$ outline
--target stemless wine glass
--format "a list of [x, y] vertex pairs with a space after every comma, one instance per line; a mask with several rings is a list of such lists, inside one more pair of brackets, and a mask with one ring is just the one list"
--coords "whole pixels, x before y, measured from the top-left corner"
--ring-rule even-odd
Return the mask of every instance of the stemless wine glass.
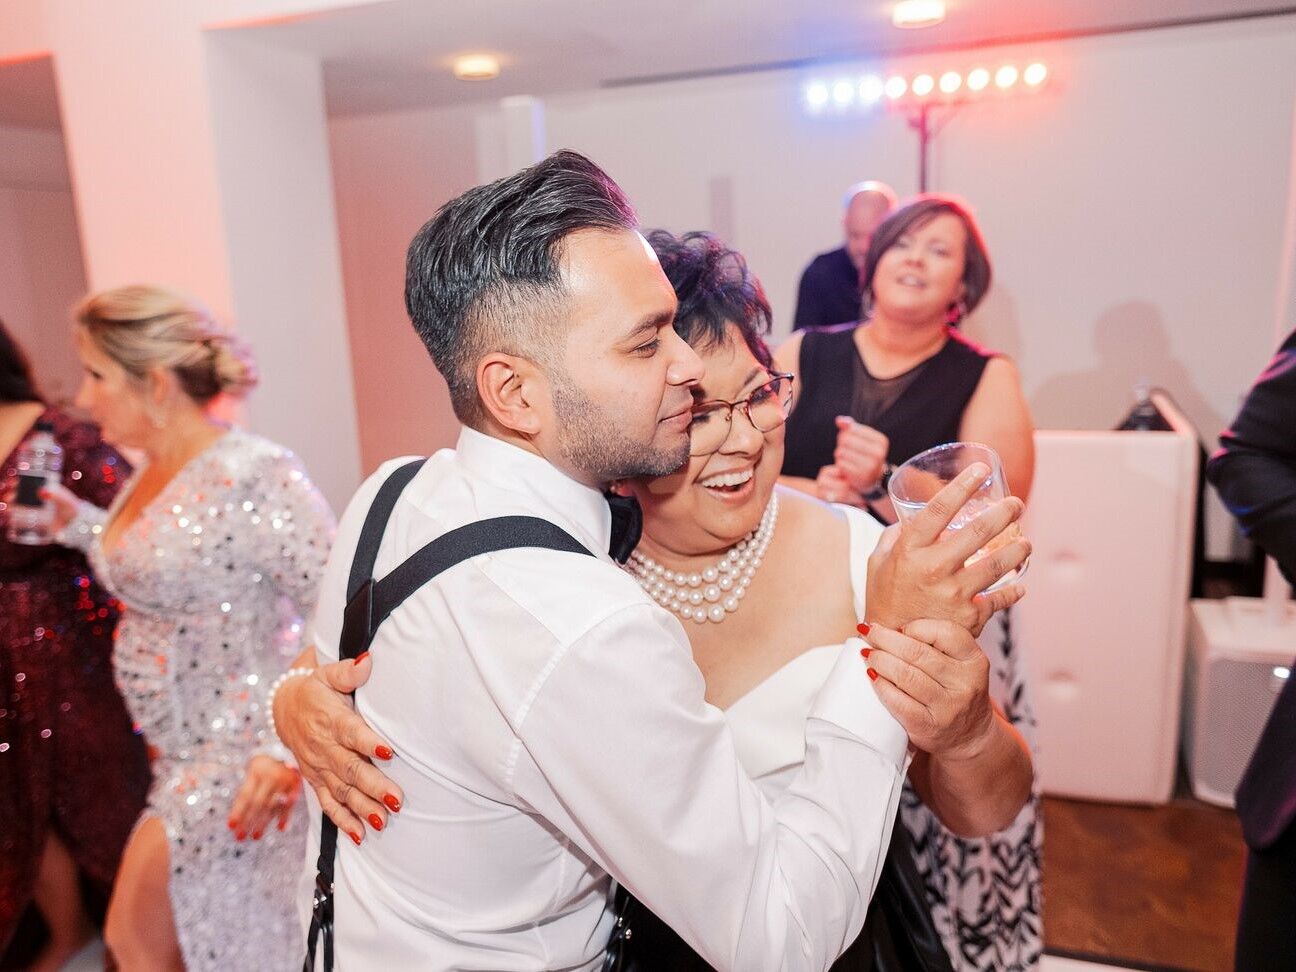
[[[954, 442], [933, 447], [911, 458], [894, 471], [888, 483], [888, 492], [899, 521], [904, 525], [927, 505], [930, 500], [965, 469], [977, 461], [986, 464], [990, 471], [976, 492], [953, 517], [946, 530], [957, 532], [983, 511], [1008, 495], [1000, 456], [991, 448], [980, 443]], [[1017, 524], [1013, 523], [967, 560], [971, 564], [1010, 542], [1020, 535]], [[1021, 579], [1028, 565], [1029, 559], [985, 590], [992, 591]]]

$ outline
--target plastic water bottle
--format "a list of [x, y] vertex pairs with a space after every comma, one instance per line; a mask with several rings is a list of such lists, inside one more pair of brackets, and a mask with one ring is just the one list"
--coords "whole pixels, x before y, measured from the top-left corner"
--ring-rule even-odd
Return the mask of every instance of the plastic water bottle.
[[18, 481], [15, 497], [9, 508], [7, 536], [11, 542], [27, 545], [42, 545], [52, 543], [54, 531], [54, 511], [52, 503], [41, 498], [39, 490], [60, 481], [63, 462], [63, 450], [54, 438], [52, 424], [46, 421], [36, 423], [34, 432], [24, 441], [17, 454]]

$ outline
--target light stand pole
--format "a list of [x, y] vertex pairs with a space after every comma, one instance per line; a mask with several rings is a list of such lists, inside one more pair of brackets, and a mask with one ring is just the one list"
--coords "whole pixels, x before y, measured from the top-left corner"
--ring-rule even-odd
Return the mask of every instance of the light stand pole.
[[[929, 189], [930, 150], [932, 141], [953, 115], [965, 102], [961, 101], [924, 101], [910, 108], [906, 113], [906, 122], [917, 133], [919, 142], [919, 159], [918, 184], [920, 193], [926, 193]], [[942, 107], [950, 110], [939, 120], [933, 120], [933, 110]]]

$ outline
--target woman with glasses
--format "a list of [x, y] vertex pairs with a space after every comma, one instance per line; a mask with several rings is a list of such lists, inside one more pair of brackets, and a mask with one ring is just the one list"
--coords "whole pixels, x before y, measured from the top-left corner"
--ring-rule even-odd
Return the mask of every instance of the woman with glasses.
[[[726, 713], [745, 769], [772, 801], [784, 792], [804, 758], [805, 719], [846, 638], [865, 617], [865, 574], [884, 531], [875, 519], [852, 507], [831, 507], [795, 491], [777, 488], [792, 378], [776, 370], [762, 336], [769, 328], [770, 309], [762, 289], [738, 254], [707, 233], [676, 237], [659, 230], [648, 237], [680, 300], [675, 327], [699, 353], [706, 367], [694, 409], [691, 456], [684, 468], [668, 476], [614, 483], [615, 492], [637, 497], [644, 511], [644, 535], [626, 567], [654, 599], [681, 619], [706, 686], [706, 699]], [[1029, 794], [1033, 768], [1026, 745], [992, 705], [986, 693], [987, 663], [965, 631], [959, 646], [908, 658], [875, 647], [868, 658], [880, 696], [907, 730], [918, 751], [908, 773], [915, 788], [948, 826], [967, 834], [988, 833], [1014, 817]], [[833, 968], [839, 970], [948, 969], [948, 964], [913, 870], [903, 829], [899, 827], [864, 932]], [[622, 968], [688, 970], [708, 967], [670, 929], [634, 903], [627, 907], [632, 936], [620, 942]], [[386, 745], [341, 712], [321, 725], [367, 756]], [[354, 787], [379, 802], [389, 794], [399, 807], [404, 794], [367, 766]], [[1004, 549], [1003, 568], [1025, 559], [1029, 545], [1019, 539]], [[1020, 593], [1008, 587], [993, 606], [1004, 607]], [[307, 704], [292, 717], [315, 722]], [[969, 599], [986, 584], [972, 583], [963, 594]], [[370, 824], [381, 831], [386, 813]]]

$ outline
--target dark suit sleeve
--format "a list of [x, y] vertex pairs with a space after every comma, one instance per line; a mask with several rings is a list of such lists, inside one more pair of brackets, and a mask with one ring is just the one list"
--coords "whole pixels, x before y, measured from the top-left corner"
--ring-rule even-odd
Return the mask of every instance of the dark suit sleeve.
[[815, 263], [811, 262], [802, 273], [800, 281], [794, 318], [793, 331], [821, 325], [823, 314], [820, 305], [820, 290], [815, 281]]
[[1276, 560], [1285, 577], [1296, 585], [1296, 332], [1291, 334], [1252, 388], [1232, 424], [1220, 437], [1221, 447], [1207, 465], [1207, 478], [1213, 483], [1228, 508], [1238, 520], [1245, 534]]

